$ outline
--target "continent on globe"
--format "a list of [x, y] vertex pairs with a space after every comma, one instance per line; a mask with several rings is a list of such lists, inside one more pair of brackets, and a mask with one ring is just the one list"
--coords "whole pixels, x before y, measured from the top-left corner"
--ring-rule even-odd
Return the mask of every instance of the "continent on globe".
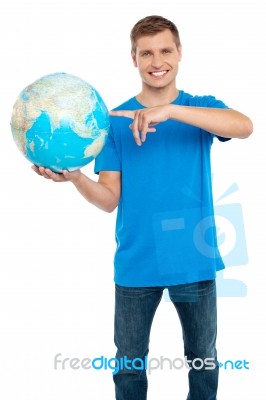
[[102, 98], [95, 88], [81, 78], [61, 72], [43, 76], [22, 90], [14, 105], [11, 120], [11, 129], [14, 140], [18, 148], [29, 161], [37, 166], [43, 166], [56, 172], [60, 172], [65, 169], [72, 171], [80, 168], [88, 164], [99, 154], [103, 147], [108, 133], [110, 124], [108, 110]]

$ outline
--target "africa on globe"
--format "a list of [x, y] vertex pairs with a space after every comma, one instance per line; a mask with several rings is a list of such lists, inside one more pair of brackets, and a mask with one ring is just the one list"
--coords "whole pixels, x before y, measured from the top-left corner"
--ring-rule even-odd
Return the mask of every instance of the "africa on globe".
[[66, 73], [62, 72], [43, 76], [22, 90], [14, 105], [11, 120], [11, 129], [14, 140], [18, 148], [29, 161], [37, 166], [43, 166], [56, 172], [60, 172], [65, 169], [72, 171], [80, 168], [91, 162], [100, 152], [104, 145], [110, 126], [108, 109], [97, 90], [87, 82], [80, 78]]

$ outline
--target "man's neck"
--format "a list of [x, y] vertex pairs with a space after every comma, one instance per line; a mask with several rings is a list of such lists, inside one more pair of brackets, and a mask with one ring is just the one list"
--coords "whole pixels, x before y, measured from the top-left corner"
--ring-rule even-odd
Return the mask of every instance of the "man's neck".
[[177, 88], [171, 88], [171, 90], [166, 90], [166, 88], [161, 88], [163, 89], [157, 88], [143, 88], [142, 90], [136, 97], [139, 103], [146, 107], [153, 107], [166, 104], [170, 104], [172, 102], [178, 97], [179, 91]]

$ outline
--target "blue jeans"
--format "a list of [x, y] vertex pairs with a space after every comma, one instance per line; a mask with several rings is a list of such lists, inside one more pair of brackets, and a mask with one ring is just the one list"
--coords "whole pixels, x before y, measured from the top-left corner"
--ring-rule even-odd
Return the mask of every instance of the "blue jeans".
[[[188, 375], [189, 389], [187, 400], [216, 400], [218, 384], [218, 366], [216, 350], [217, 317], [215, 280], [199, 282], [168, 287], [169, 296], [178, 314], [182, 328], [185, 356], [191, 361]], [[141, 288], [116, 286], [115, 309], [115, 344], [117, 348], [116, 359], [125, 358], [129, 360], [139, 359], [140, 366], [144, 364], [145, 357], [148, 356], [150, 332], [154, 315], [162, 297], [164, 287], [145, 287]], [[139, 368], [136, 363], [136, 368], [122, 368], [113, 377], [115, 385], [116, 400], [146, 400], [148, 385], [145, 368]], [[200, 370], [197, 358], [203, 361], [207, 358], [214, 359], [215, 366], [211, 369], [206, 369], [205, 363]], [[194, 361], [195, 368], [193, 368], [193, 359]]]

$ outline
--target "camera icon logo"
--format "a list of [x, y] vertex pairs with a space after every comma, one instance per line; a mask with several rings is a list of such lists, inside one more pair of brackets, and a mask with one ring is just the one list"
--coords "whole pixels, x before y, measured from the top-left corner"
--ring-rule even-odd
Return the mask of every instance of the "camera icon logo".
[[[201, 280], [203, 275], [211, 263], [216, 262], [219, 270], [223, 267], [222, 262], [226, 267], [230, 267], [244, 265], [248, 264], [248, 257], [242, 208], [241, 203], [230, 203], [217, 205], [217, 202], [238, 190], [237, 186], [234, 182], [215, 203], [213, 212], [208, 208], [200, 207], [177, 210], [173, 212], [165, 212], [154, 215], [153, 226], [153, 230], [156, 246], [158, 271], [161, 275], [168, 276], [179, 274], [182, 279], [186, 279], [186, 275], [193, 270], [195, 282], [198, 276]], [[245, 283], [237, 279], [223, 279], [223, 270], [217, 271], [217, 295], [225, 297], [242, 297], [246, 296], [247, 290]]]

